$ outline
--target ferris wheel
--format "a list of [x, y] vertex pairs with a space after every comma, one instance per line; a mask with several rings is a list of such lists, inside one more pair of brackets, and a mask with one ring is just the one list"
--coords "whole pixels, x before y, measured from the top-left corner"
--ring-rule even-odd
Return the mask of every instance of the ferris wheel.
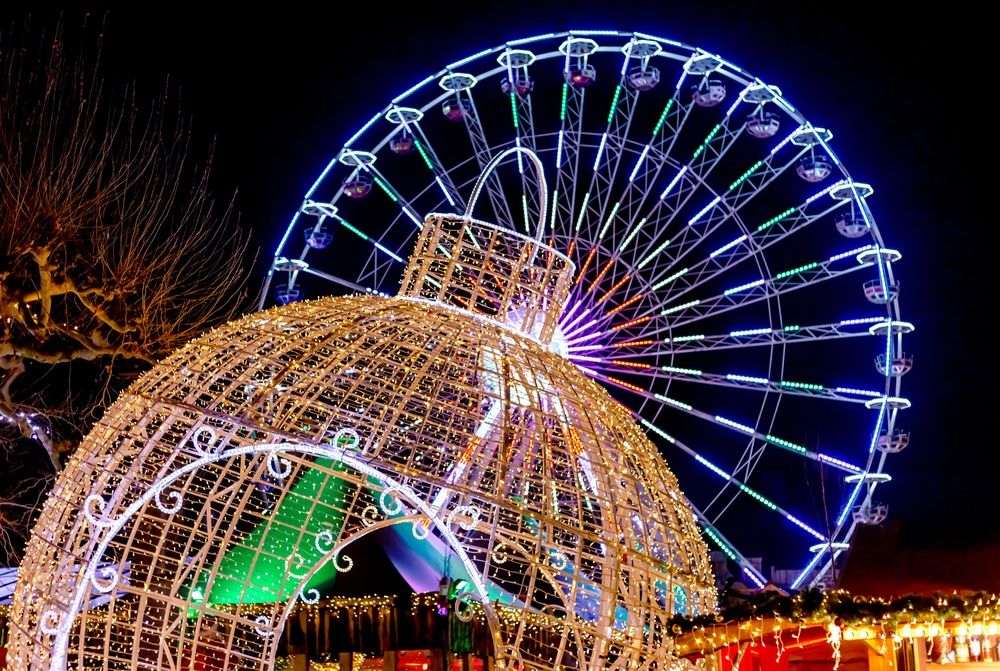
[[[570, 31], [514, 40], [456, 61], [394, 97], [347, 140], [308, 191], [279, 243], [268, 278], [268, 294], [280, 303], [339, 292], [395, 293], [413, 243], [427, 212], [464, 213], [474, 182], [493, 157], [514, 146], [534, 150], [544, 164], [552, 205], [544, 239], [576, 263], [575, 284], [553, 348], [611, 391], [655, 441], [676, 474], [710, 544], [740, 568], [744, 580], [761, 588], [769, 579], [793, 588], [833, 585], [858, 526], [883, 522], [888, 508], [874, 497], [877, 486], [890, 480], [886, 461], [910, 440], [896, 417], [911, 404], [901, 393], [901, 378], [913, 365], [901, 342], [914, 327], [900, 317], [893, 265], [901, 255], [884, 244], [867, 201], [874, 188], [853, 180], [832, 149], [832, 131], [814, 126], [773, 87], [719, 56], [676, 41], [645, 34], [614, 31]], [[543, 186], [517, 151], [487, 179], [476, 217], [534, 235]]]

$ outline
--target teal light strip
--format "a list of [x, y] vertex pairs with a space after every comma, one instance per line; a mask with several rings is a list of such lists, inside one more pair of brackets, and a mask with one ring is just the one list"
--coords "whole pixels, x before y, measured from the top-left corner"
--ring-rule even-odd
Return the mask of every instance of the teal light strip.
[[392, 201], [398, 203], [398, 199], [396, 196], [383, 181], [376, 176], [373, 176], [375, 183], [390, 197]]
[[668, 102], [665, 108], [653, 130], [653, 136], [655, 137], [660, 130], [662, 126], [665, 122], [667, 116], [674, 102], [672, 97]]
[[657, 256], [670, 244], [670, 240], [668, 239], [658, 247], [641, 262], [637, 267], [637, 269], [641, 269], [647, 265], [651, 260]]
[[614, 96], [609, 113], [607, 121], [609, 124], [612, 122], [617, 105], [620, 96], [621, 88], [620, 83], [616, 88]]
[[433, 172], [434, 171], [434, 167], [428, 155], [425, 151], [421, 143], [414, 137], [414, 142], [417, 149], [419, 153], [423, 159], [428, 168]]
[[819, 266], [819, 262], [814, 262], [786, 271], [784, 271], [775, 276], [775, 279], [778, 280], [798, 274], [817, 267]]
[[658, 290], [667, 284], [675, 280], [680, 277], [688, 271], [688, 268], [685, 268], [679, 271], [665, 279], [654, 285], [651, 289], [652, 293]]
[[792, 207], [760, 225], [755, 232], [760, 232], [766, 229], [795, 212], [797, 208]]
[[733, 550], [723, 542], [721, 540], [708, 526], [701, 526], [701, 529], [706, 536], [708, 536], [723, 553], [732, 560], [738, 562], [739, 560]]
[[765, 162], [763, 158], [756, 163], [735, 181], [728, 187], [728, 191], [732, 191], [734, 189], [742, 183], [747, 179]]
[[805, 454], [809, 451], [805, 447], [777, 437], [770, 434], [766, 434], [765, 439], [766, 441], [777, 446], [785, 448], [801, 454]]
[[714, 128], [709, 134], [703, 142], [697, 149], [692, 156], [692, 160], [696, 159], [704, 150], [722, 127], [722, 124], [717, 124]]

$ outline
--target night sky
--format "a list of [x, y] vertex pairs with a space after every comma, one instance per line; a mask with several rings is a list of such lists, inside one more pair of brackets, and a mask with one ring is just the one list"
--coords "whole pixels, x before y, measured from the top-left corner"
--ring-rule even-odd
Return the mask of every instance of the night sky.
[[[155, 96], [167, 78], [181, 89], [184, 110], [194, 118], [197, 145], [205, 146], [215, 137], [214, 190], [225, 201], [235, 190], [241, 224], [251, 231], [261, 259], [255, 280], [262, 282], [265, 266], [303, 194], [342, 143], [392, 97], [454, 60], [519, 37], [578, 28], [636, 30], [675, 39], [716, 53], [774, 85], [814, 124], [834, 130], [834, 147], [855, 180], [873, 184], [876, 193], [869, 200], [885, 242], [904, 256], [893, 268], [901, 284], [902, 317], [917, 326], [904, 348], [915, 355], [915, 367], [904, 379], [904, 394], [914, 403], [899, 424], [911, 430], [911, 445], [888, 464], [894, 480], [877, 491], [901, 522], [907, 544], [971, 547], [998, 540], [1000, 457], [992, 430], [995, 411], [987, 389], [997, 370], [990, 319], [996, 300], [989, 239], [996, 217], [990, 200], [995, 122], [988, 78], [979, 75], [988, 64], [986, 27], [965, 2], [937, 4], [940, 15], [917, 14], [916, 6], [889, 15], [870, 10], [874, 3], [661, 3], [615, 0], [605, 3], [415, 3], [399, 13], [380, 3], [330, 3], [323, 10], [288, 11], [283, 3], [262, 14], [247, 7], [232, 11], [132, 5], [111, 9], [106, 17], [104, 73], [120, 83], [136, 80], [140, 91]], [[0, 30], [22, 21], [28, 10], [0, 6]], [[47, 7], [32, 8], [36, 24], [50, 22], [59, 13]], [[66, 26], [80, 25], [82, 13], [76, 9], [63, 14]], [[93, 7], [92, 20], [101, 20], [105, 7]], [[355, 7], [369, 14], [359, 20]]]

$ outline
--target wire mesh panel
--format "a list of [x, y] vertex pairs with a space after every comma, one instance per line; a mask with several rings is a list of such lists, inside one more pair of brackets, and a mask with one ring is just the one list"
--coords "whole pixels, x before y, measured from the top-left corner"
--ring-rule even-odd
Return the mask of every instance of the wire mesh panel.
[[[396, 298], [355, 296], [288, 305], [244, 318], [194, 341], [141, 377], [114, 405], [86, 440], [52, 492], [30, 542], [12, 612], [12, 669], [106, 669], [269, 668], [279, 633], [295, 599], [318, 599], [313, 579], [322, 572], [344, 573], [366, 558], [350, 554], [353, 541], [391, 527], [456, 559], [454, 573], [466, 582], [452, 606], [462, 618], [481, 612], [490, 627], [497, 664], [537, 669], [660, 668], [670, 656], [667, 622], [676, 610], [692, 614], [715, 609], [713, 579], [695, 519], [667, 466], [624, 407], [538, 338], [557, 318], [573, 267], [551, 249], [502, 229], [455, 219], [428, 225], [405, 287], [458, 287], [430, 298], [418, 289]], [[456, 308], [455, 296], [479, 305], [498, 305], [496, 310]]]

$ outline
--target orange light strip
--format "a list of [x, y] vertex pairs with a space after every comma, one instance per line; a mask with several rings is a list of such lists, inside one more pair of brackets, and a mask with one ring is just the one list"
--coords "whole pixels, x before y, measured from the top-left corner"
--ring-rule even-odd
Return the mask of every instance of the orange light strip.
[[643, 323], [652, 319], [652, 316], [644, 316], [646, 317], [641, 317], [622, 324], [611, 328], [610, 331], [615, 331], [630, 327], [639, 324]]
[[611, 376], [607, 376], [608, 381], [627, 389], [642, 393], [645, 391], [642, 387], [637, 386], [618, 379]]
[[644, 294], [640, 293], [631, 298], [617, 307], [605, 313], [604, 317], [608, 317], [629, 306], [642, 298]]
[[473, 436], [469, 441], [467, 447], [459, 457], [458, 462], [464, 464], [468, 464], [475, 449], [480, 445], [481, 441], [478, 436]]
[[594, 281], [587, 290], [588, 292], [592, 291], [610, 269], [610, 268], [614, 261], [614, 259], [610, 259]]
[[630, 279], [630, 275], [626, 275], [598, 300], [598, 304], [604, 301], [625, 283]]
[[583, 276], [596, 252], [596, 247], [590, 251], [590, 252], [586, 258], [584, 263], [582, 266], [578, 275], [577, 284], [581, 281]]
[[618, 360], [612, 360], [611, 363], [615, 365], [643, 369], [647, 369], [651, 367], [651, 365], [646, 363], [634, 362], [630, 361]]
[[575, 427], [571, 425], [565, 428], [569, 429], [567, 432], [569, 439], [569, 445], [576, 456], [579, 456], [583, 454], [583, 446], [582, 441]]
[[615, 348], [630, 347], [636, 346], [635, 347], [653, 344], [654, 340], [648, 339], [650, 340], [643, 340], [631, 341], [619, 343], [612, 344], [611, 347]]
[[566, 254], [567, 257], [571, 258], [576, 243], [576, 239], [572, 239], [570, 245]]

